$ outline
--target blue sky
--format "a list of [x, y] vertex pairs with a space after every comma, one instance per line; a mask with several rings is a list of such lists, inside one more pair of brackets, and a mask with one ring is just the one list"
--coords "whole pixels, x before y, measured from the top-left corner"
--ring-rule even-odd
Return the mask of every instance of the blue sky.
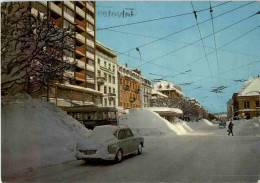
[[[146, 46], [140, 47], [141, 59], [139, 54], [135, 48], [155, 40], [196, 24], [196, 20], [193, 14], [143, 23], [96, 31], [97, 40], [119, 53], [126, 52], [123, 54], [119, 54], [118, 59], [119, 64], [123, 64], [127, 63], [130, 68], [138, 68], [142, 71], [142, 75], [151, 80], [161, 78], [165, 79], [177, 84], [193, 82], [191, 85], [181, 86], [186, 97], [193, 97], [199, 100], [202, 105], [211, 112], [226, 112], [226, 103], [233, 93], [237, 91], [244, 83], [233, 81], [240, 79], [247, 79], [251, 76], [255, 77], [260, 74], [260, 15], [256, 15], [249, 18], [248, 17], [260, 11], [260, 2], [255, 2], [245, 1], [229, 2], [220, 6], [225, 1], [212, 1], [213, 11], [213, 17], [232, 10], [241, 6], [246, 5], [236, 10], [213, 19], [215, 33], [216, 46], [221, 48], [217, 50], [217, 57], [215, 51], [215, 45], [213, 31], [212, 20], [198, 25], [204, 42], [205, 52], [201, 42], [198, 27], [196, 26], [153, 43]], [[173, 1], [161, 2], [157, 1], [149, 2], [134, 1], [130, 2], [116, 1], [105, 2], [99, 0], [96, 4], [96, 29], [99, 29], [158, 18], [194, 12], [190, 1], [182, 2]], [[195, 11], [202, 10], [210, 7], [209, 1], [195, 1], [193, 4]], [[211, 18], [209, 9], [201, 12], [197, 12], [197, 19], [199, 23]], [[226, 86], [228, 87], [218, 94], [210, 92], [211, 88], [219, 86]], [[133, 16], [126, 15], [122, 16], [123, 11], [129, 13], [133, 12]], [[232, 26], [228, 26], [244, 19], [246, 20]], [[206, 59], [205, 55], [206, 50], [206, 54], [212, 53]], [[196, 41], [195, 45], [187, 45]], [[152, 60], [155, 60], [150, 63], [146, 63]], [[233, 40], [230, 44], [226, 44]], [[186, 71], [190, 71], [182, 75]]]

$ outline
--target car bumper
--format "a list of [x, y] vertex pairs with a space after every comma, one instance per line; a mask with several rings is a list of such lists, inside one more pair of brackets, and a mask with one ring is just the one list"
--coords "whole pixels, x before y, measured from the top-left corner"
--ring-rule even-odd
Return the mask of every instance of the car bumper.
[[87, 160], [89, 159], [96, 160], [94, 159], [99, 160], [115, 160], [115, 154], [110, 154], [106, 152], [101, 152], [97, 151], [95, 154], [87, 155], [83, 153], [79, 152], [78, 151], [76, 155], [77, 159], [83, 159]]

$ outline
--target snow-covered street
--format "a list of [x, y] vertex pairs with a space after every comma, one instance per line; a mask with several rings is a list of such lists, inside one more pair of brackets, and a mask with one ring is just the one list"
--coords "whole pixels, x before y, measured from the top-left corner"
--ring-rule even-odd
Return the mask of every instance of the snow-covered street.
[[95, 162], [73, 161], [69, 163], [62, 164], [32, 172], [19, 177], [13, 177], [8, 181], [22, 181], [29, 182], [33, 181], [64, 182], [135, 182], [208, 182], [257, 182], [260, 178], [260, 137], [246, 136], [227, 136], [226, 129], [219, 129], [213, 126], [211, 128], [205, 129], [197, 133], [196, 132], [183, 136], [155, 136], [145, 137], [145, 146], [143, 154], [139, 156], [130, 156], [124, 159], [123, 163], [117, 164], [103, 161]]

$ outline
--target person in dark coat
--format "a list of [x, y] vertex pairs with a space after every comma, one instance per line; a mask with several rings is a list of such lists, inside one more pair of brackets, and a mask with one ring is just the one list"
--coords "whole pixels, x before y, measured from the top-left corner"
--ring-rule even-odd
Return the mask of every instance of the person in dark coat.
[[233, 124], [231, 120], [228, 127], [228, 130], [229, 128], [228, 133], [229, 131], [228, 136], [231, 134], [233, 135], [231, 136], [235, 136], [233, 134]]

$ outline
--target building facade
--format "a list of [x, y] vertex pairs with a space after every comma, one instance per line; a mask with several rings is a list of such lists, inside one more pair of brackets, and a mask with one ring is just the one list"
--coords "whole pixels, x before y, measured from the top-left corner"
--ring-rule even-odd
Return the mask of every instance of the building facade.
[[[253, 119], [251, 118], [260, 116], [260, 78], [259, 76], [255, 78], [251, 77], [250, 77], [238, 91], [239, 92], [234, 93], [232, 97], [232, 105], [233, 113], [232, 115], [234, 119]], [[229, 107], [230, 109], [230, 107], [229, 103], [227, 107]]]
[[130, 69], [128, 68], [121, 65], [118, 65], [118, 69], [119, 87], [119, 91], [118, 96], [119, 94], [119, 106], [123, 107], [124, 108], [140, 108], [141, 106], [141, 99], [140, 95], [141, 81], [140, 83], [141, 76], [137, 70], [133, 71], [133, 69]]
[[169, 98], [179, 98], [184, 97], [184, 93], [183, 95], [182, 90], [179, 86], [168, 81], [162, 81], [155, 83], [153, 86], [153, 87], [155, 90], [160, 92], [165, 95]]
[[141, 86], [142, 91], [141, 95], [143, 96], [141, 100], [142, 101], [141, 103], [141, 107], [147, 108], [145, 107], [150, 107], [149, 104], [149, 100], [151, 99], [152, 93], [152, 86], [151, 81], [143, 77], [141, 79], [142, 84], [142, 88]]
[[30, 5], [32, 14], [36, 16], [44, 14], [60, 28], [67, 28], [74, 32], [75, 39], [72, 41], [74, 45], [74, 50], [66, 54], [71, 58], [67, 59], [72, 63], [76, 63], [75, 67], [71, 70], [63, 74], [61, 82], [51, 88], [49, 95], [51, 97], [51, 101], [56, 103], [57, 106], [65, 106], [82, 105], [94, 103], [94, 104], [101, 105], [102, 101], [102, 93], [96, 90], [95, 65], [95, 51], [96, 47], [95, 40], [95, 1], [36, 1], [34, 2], [26, 2]]
[[103, 106], [118, 106], [118, 84], [117, 63], [117, 56], [115, 52], [110, 49], [99, 42], [97, 40], [96, 45], [96, 86], [97, 90], [103, 93]]

